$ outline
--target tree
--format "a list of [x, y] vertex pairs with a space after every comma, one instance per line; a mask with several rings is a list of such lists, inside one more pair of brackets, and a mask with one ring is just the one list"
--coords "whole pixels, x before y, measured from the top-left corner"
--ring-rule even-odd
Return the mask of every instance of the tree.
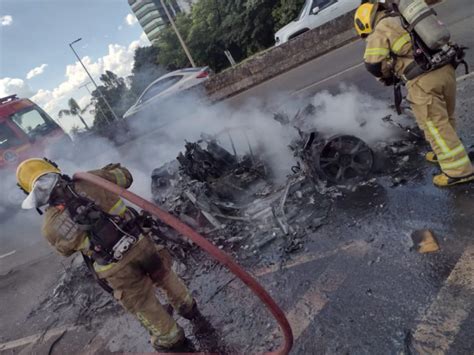
[[[273, 13], [281, 17], [287, 10], [292, 13], [286, 17], [292, 16], [293, 7], [283, 5], [291, 0], [235, 0], [231, 1], [211, 0], [201, 0], [195, 3], [190, 14], [179, 14], [176, 19], [176, 24], [198, 65], [208, 65], [217, 72], [229, 67], [229, 63], [224, 53], [225, 50], [229, 50], [235, 59], [239, 61], [274, 44], [274, 29], [276, 25]], [[157, 44], [159, 51], [158, 62], [169, 70], [190, 66], [182, 50], [174, 33], [171, 28], [167, 28], [162, 31]], [[294, 3], [301, 0], [293, 0]]]
[[274, 19], [275, 25], [274, 30], [277, 31], [284, 26], [292, 21], [296, 18], [303, 7], [306, 0], [280, 0], [278, 6], [276, 6], [272, 12], [272, 15]]
[[60, 110], [58, 114], [59, 118], [63, 118], [63, 115], [70, 116], [77, 116], [81, 121], [87, 130], [91, 129], [90, 128], [87, 124], [82, 116], [88, 109], [91, 105], [90, 102], [85, 108], [81, 109], [77, 102], [72, 98], [70, 98], [68, 102], [69, 109], [66, 109]]
[[[157, 46], [159, 51], [158, 58], [158, 63], [163, 67], [170, 71], [191, 66], [189, 62], [172, 27], [170, 25], [163, 29], [157, 42]], [[175, 23], [193, 55], [194, 58], [197, 53], [195, 49], [187, 39], [192, 22], [190, 16], [186, 14], [181, 13], [175, 18]], [[202, 63], [198, 64], [202, 66]]]
[[[114, 113], [119, 119], [133, 103], [134, 99], [134, 95], [131, 95], [124, 78], [118, 76], [114, 73], [110, 71], [107, 71], [99, 77], [102, 84], [99, 86], [99, 90], [95, 89], [92, 93], [92, 102], [94, 106], [95, 115], [94, 124], [95, 128], [102, 128], [108, 125], [109, 122], [113, 122], [115, 119]], [[103, 95], [111, 107], [113, 112], [112, 113], [102, 96]]]

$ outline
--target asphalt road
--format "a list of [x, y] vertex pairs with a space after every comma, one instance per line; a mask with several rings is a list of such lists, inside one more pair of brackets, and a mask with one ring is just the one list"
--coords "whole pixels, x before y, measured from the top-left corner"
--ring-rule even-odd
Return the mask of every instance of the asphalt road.
[[[391, 89], [384, 88], [367, 73], [362, 63], [365, 44], [361, 39], [336, 50], [285, 73], [244, 92], [227, 100], [232, 107], [239, 107], [242, 103], [255, 98], [265, 101], [273, 107], [277, 107], [287, 99], [296, 96], [310, 96], [322, 90], [338, 91], [342, 83], [354, 85], [376, 97], [390, 99], [393, 94]], [[473, 49], [467, 52], [467, 62], [474, 68], [474, 2], [470, 0], [447, 0], [435, 7], [440, 19], [449, 25], [453, 40]]]
[[[251, 270], [271, 293], [287, 314], [295, 335], [294, 354], [410, 354], [414, 353], [472, 354], [474, 347], [474, 249], [472, 220], [474, 208], [474, 187], [461, 187], [449, 190], [436, 189], [431, 184], [431, 177], [438, 169], [424, 164], [420, 155], [421, 176], [403, 186], [392, 188], [389, 177], [379, 178], [376, 184], [338, 198], [326, 224], [306, 237], [304, 251], [291, 255], [286, 263], [272, 265], [256, 263]], [[0, 329], [0, 352], [8, 354], [25, 353], [48, 353], [52, 341], [68, 330], [53, 353], [104, 353], [108, 351], [143, 352], [151, 350], [145, 333], [134, 319], [118, 310], [104, 322], [78, 329], [74, 323], [53, 323], [54, 318], [62, 315], [39, 309], [36, 322], [30, 323], [28, 315], [46, 295], [50, 294], [63, 268], [60, 259], [51, 253], [43, 240], [38, 246], [33, 240], [39, 241], [38, 235], [32, 232], [32, 239], [25, 235], [22, 249], [9, 256], [10, 248], [0, 252], [0, 310], [2, 314]], [[363, 50], [363, 42], [355, 42], [228, 100], [230, 105], [237, 107], [244, 101], [257, 98], [276, 106], [274, 98], [312, 95], [321, 90], [337, 90], [342, 82], [351, 83], [379, 98], [391, 99], [391, 91], [382, 89], [359, 65]], [[253, 344], [267, 349], [280, 341], [273, 326], [255, 299], [244, 293], [241, 284], [232, 281], [210, 302], [201, 306], [217, 329], [228, 332], [221, 341], [231, 343], [241, 353], [254, 353]], [[470, 0], [448, 0], [437, 8], [439, 13], [449, 25], [456, 40], [474, 48], [474, 3]], [[474, 144], [474, 123], [472, 119], [474, 108], [474, 83], [461, 83], [458, 111], [462, 136], [467, 145]], [[411, 250], [410, 235], [415, 229], [432, 228], [439, 240], [442, 251], [431, 255], [421, 255]], [[203, 280], [190, 280], [191, 286], [200, 300], [213, 289], [227, 284], [228, 276], [212, 271], [214, 279], [208, 276]], [[19, 218], [18, 223], [35, 225], [39, 216], [35, 221]], [[279, 253], [276, 247], [270, 246], [264, 253]], [[469, 53], [468, 60], [474, 65], [474, 53]], [[12, 236], [17, 228], [11, 225]]]

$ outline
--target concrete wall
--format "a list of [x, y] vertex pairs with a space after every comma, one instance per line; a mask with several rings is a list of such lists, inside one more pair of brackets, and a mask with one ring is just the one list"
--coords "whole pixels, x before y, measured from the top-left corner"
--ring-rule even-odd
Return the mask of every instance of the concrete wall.
[[206, 84], [206, 89], [212, 100], [221, 100], [237, 94], [313, 59], [357, 39], [356, 33], [353, 27], [353, 20], [354, 12], [350, 12], [316, 29], [309, 31], [286, 43], [263, 52], [241, 63], [237, 66], [229, 69], [212, 77]]

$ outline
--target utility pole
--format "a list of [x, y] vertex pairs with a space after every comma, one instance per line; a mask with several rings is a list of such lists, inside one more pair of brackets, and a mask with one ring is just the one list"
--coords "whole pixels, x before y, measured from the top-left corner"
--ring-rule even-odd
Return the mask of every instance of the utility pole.
[[182, 38], [180, 33], [166, 5], [164, 0], [160, 0], [163, 8], [164, 8], [166, 14], [174, 30], [183, 49], [190, 63], [191, 63], [192, 67], [196, 67], [196, 65], [188, 48], [186, 44]]
[[[75, 50], [74, 49], [72, 45], [83, 39], [81, 38], [80, 38], [68, 44], [73, 52], [80, 63], [99, 93], [99, 94], [104, 101], [116, 120], [118, 121], [119, 119], [112, 108], [100, 89], [87, 69]], [[110, 122], [107, 117], [105, 117], [108, 123], [110, 124]]]

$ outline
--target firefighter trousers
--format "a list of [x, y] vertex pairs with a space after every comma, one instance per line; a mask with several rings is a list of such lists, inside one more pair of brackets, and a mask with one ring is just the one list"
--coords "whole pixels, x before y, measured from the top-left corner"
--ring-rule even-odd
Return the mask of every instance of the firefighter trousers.
[[454, 68], [449, 64], [443, 67], [423, 75], [407, 83], [408, 95], [409, 101], [419, 127], [423, 130], [426, 138], [437, 156], [441, 169], [447, 176], [455, 178], [468, 176], [474, 172], [473, 167], [466, 151], [456, 132], [455, 108], [456, 102], [456, 80]]
[[182, 313], [189, 312], [193, 306], [193, 299], [183, 282], [171, 268], [172, 260], [167, 250], [158, 246], [147, 237], [144, 237], [125, 255], [124, 259], [105, 270], [97, 270], [99, 276], [107, 281], [114, 291], [114, 296], [126, 310], [135, 315], [140, 322], [148, 331], [152, 337], [152, 345], [161, 347], [170, 348], [184, 340], [184, 333], [182, 329], [164, 308], [156, 296], [156, 287], [160, 288], [166, 295], [170, 303], [177, 312]]

